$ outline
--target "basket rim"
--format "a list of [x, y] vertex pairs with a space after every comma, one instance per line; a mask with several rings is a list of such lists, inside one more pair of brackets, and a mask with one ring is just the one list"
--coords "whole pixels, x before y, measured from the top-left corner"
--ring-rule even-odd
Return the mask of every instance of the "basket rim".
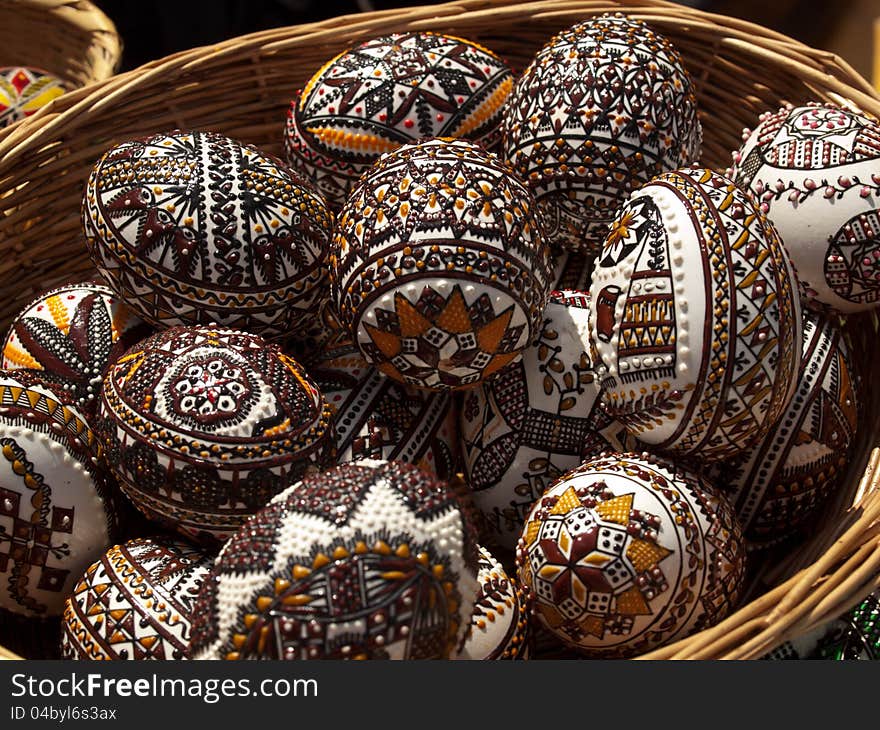
[[[472, 18], [484, 14], [488, 17], [507, 17], [532, 12], [548, 17], [582, 11], [584, 17], [606, 12], [609, 4], [618, 5], [621, 11], [646, 22], [668, 21], [672, 17], [684, 26], [695, 29], [719, 26], [731, 32], [722, 42], [770, 60], [782, 61], [790, 70], [818, 83], [830, 84], [845, 102], [853, 103], [861, 110], [880, 118], [880, 92], [838, 55], [828, 51], [816, 49], [786, 35], [751, 22], [682, 5], [666, 0], [613, 0], [609, 3], [589, 0], [460, 0], [440, 4], [348, 14], [309, 23], [288, 25], [236, 36], [214, 44], [198, 46], [162, 57], [61, 95], [17, 125], [0, 131], [0, 175], [4, 161], [25, 146], [37, 144], [71, 120], [121, 100], [142, 83], [176, 70], [184, 73], [198, 70], [200, 64], [251, 49], [255, 58], [269, 57], [279, 50], [325, 38], [335, 40], [343, 31], [350, 35], [373, 28], [375, 21], [387, 18], [399, 19], [403, 14], [412, 30], [419, 30], [419, 23], [464, 15]], [[57, 5], [86, 3], [90, 0], [16, 0]]]

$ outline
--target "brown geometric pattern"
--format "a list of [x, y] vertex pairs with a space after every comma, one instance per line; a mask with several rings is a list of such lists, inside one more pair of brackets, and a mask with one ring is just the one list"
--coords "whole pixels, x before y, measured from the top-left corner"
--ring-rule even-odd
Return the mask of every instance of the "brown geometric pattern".
[[832, 317], [805, 310], [802, 352], [795, 394], [771, 433], [741, 457], [718, 465], [713, 474], [714, 481], [728, 492], [744, 532], [752, 547], [764, 546], [792, 535], [823, 505], [843, 477], [856, 436], [863, 399], [859, 380], [854, 377], [849, 341]]
[[116, 362], [106, 377], [98, 413], [104, 447], [117, 455], [112, 465], [123, 490], [141, 510], [192, 537], [209, 542], [226, 537], [252, 513], [310, 469], [326, 467], [332, 457], [330, 411], [317, 387], [298, 364], [256, 335], [237, 330], [206, 326], [168, 328], [139, 343]]
[[636, 655], [719, 622], [737, 602], [744, 574], [744, 543], [730, 505], [695, 475], [678, 468], [669, 461], [644, 455], [618, 454], [592, 459], [554, 483], [532, 509], [517, 547], [516, 561], [520, 579], [535, 597], [534, 612], [542, 624], [568, 645], [594, 658], [623, 658]]
[[278, 161], [222, 135], [200, 132], [175, 132], [121, 143], [106, 153], [91, 171], [83, 203], [83, 226], [92, 259], [114, 290], [141, 316], [156, 327], [215, 322], [273, 336], [303, 327], [326, 294], [324, 265], [332, 218], [322, 198], [301, 178], [291, 175]]
[[458, 471], [458, 421], [456, 404], [450, 393], [423, 390], [404, 385], [384, 375], [366, 361], [355, 344], [348, 337], [340, 337], [331, 341], [309, 370], [333, 412], [333, 420], [336, 436], [336, 461], [340, 463], [366, 458], [400, 460], [417, 465], [446, 481]]
[[341, 206], [360, 174], [382, 154], [404, 144], [428, 137], [454, 137], [472, 139], [490, 150], [500, 138], [501, 109], [513, 83], [513, 74], [506, 64], [489, 50], [464, 39], [432, 33], [416, 32], [387, 35], [366, 41], [334, 57], [311, 78], [289, 109], [284, 146], [289, 163], [315, 182], [335, 207]]
[[477, 590], [477, 535], [453, 490], [413, 466], [397, 461], [364, 460], [342, 465], [308, 477], [278, 497], [227, 543], [203, 584], [196, 605], [189, 655], [194, 658], [255, 659], [343, 658], [448, 658], [463, 636]]
[[503, 128], [503, 153], [523, 179], [527, 180], [547, 218], [550, 240], [568, 249], [597, 252], [620, 201], [630, 192], [660, 173], [694, 162], [698, 157], [702, 137], [693, 85], [678, 53], [667, 40], [640, 22], [617, 15], [605, 15], [570, 27], [546, 44], [515, 85], [505, 109]]
[[172, 538], [135, 539], [113, 547], [88, 568], [66, 602], [62, 629], [62, 657], [66, 659], [114, 660], [185, 659], [195, 595], [214, 558]]
[[112, 362], [129, 347], [150, 334], [153, 330], [125, 307], [108, 287], [91, 281], [63, 286], [43, 293], [19, 313], [13, 321], [2, 348], [2, 368], [7, 370], [24, 368], [41, 371], [41, 379], [63, 387], [87, 414], [92, 415], [97, 407], [101, 379]]
[[402, 147], [381, 159], [360, 182], [339, 215], [331, 256], [331, 289], [343, 324], [350, 329], [365, 356], [388, 376], [420, 388], [451, 389], [472, 386], [513, 360], [535, 335], [551, 284], [550, 253], [544, 241], [531, 195], [504, 164], [472, 143], [461, 140], [435, 139]]
[[794, 276], [779, 237], [763, 216], [728, 180], [708, 170], [695, 170], [689, 174], [668, 173], [656, 181], [673, 185], [705, 223], [702, 233], [707, 243], [713, 279], [712, 316], [705, 319], [703, 341], [710, 344], [706, 374], [697, 383], [703, 385], [702, 395], [689, 401], [700, 404], [684, 419], [675, 450], [685, 453], [698, 453], [704, 458], [723, 458], [742, 451], [744, 442], [754, 443], [771, 429], [788, 403], [799, 361], [800, 315]]

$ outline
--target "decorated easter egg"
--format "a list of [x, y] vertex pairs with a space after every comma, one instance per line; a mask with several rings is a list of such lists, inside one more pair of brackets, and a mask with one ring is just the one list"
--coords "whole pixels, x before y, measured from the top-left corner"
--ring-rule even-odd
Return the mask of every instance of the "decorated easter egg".
[[506, 102], [503, 117], [503, 155], [532, 189], [546, 219], [550, 241], [570, 249], [596, 252], [601, 245], [618, 206], [629, 193], [658, 174], [695, 162], [699, 157], [702, 138], [694, 87], [680, 56], [669, 40], [638, 21], [616, 13], [583, 21], [559, 33], [542, 48], [517, 81]]
[[199, 325], [166, 329], [136, 344], [113, 365], [104, 381], [98, 415], [99, 430], [110, 463], [127, 497], [149, 518], [210, 546], [227, 538], [252, 514], [308, 471], [325, 467], [333, 458], [329, 412], [318, 388], [296, 362], [257, 335], [218, 326]]
[[413, 386], [434, 389], [470, 388], [512, 362], [537, 334], [551, 284], [550, 254], [531, 194], [503, 162], [471, 141], [437, 138], [403, 146], [379, 159], [354, 190], [339, 215], [330, 258], [331, 294], [343, 323], [369, 362], [389, 377]]
[[112, 547], [87, 569], [66, 601], [62, 624], [62, 658], [86, 660], [148, 660], [183, 659], [188, 642], [194, 603], [199, 586], [209, 570], [213, 558], [182, 541], [162, 536], [136, 539]]
[[551, 483], [583, 461], [583, 445], [600, 420], [597, 410], [599, 395], [590, 357], [587, 325], [589, 298], [588, 292], [556, 291], [551, 293], [538, 336], [518, 360], [500, 371], [495, 377], [465, 394], [461, 411], [461, 437], [464, 453], [465, 477], [476, 505], [484, 515], [492, 539], [504, 548], [512, 549], [521, 533], [524, 520], [533, 504]]
[[755, 446], [732, 460], [714, 465], [712, 481], [726, 491], [735, 509], [746, 538], [753, 547], [775, 542], [794, 533], [822, 507], [844, 477], [854, 445], [862, 402], [860, 383], [853, 371], [853, 362], [849, 340], [833, 317], [804, 311], [802, 356], [796, 379], [796, 390], [787, 408], [772, 430]]
[[425, 137], [460, 137], [470, 139], [490, 149], [499, 141], [502, 106], [513, 84], [513, 71], [493, 52], [469, 40], [442, 34], [417, 31], [387, 35], [364, 42], [337, 55], [316, 72], [290, 104], [284, 136], [285, 153], [289, 164], [312, 180], [331, 205], [341, 207], [360, 175], [383, 153]]
[[83, 198], [82, 219], [90, 256], [113, 290], [142, 318], [157, 327], [217, 323], [272, 337], [298, 330], [311, 320], [326, 295], [326, 255], [333, 218], [322, 197], [312, 185], [260, 150], [212, 132], [175, 131], [120, 143], [107, 151], [92, 169]]
[[717, 491], [693, 472], [686, 471], [670, 460], [645, 454], [608, 454], [589, 461], [556, 481], [534, 505], [517, 546], [517, 572], [524, 589], [529, 592], [537, 619], [564, 642], [593, 658], [623, 658], [641, 654], [714, 625], [728, 614], [739, 598], [744, 576], [744, 542], [732, 508]]
[[346, 333], [338, 333], [325, 347], [319, 359], [309, 367], [309, 372], [317, 384], [332, 411], [337, 464], [367, 458], [403, 461], [417, 466], [445, 480], [452, 478], [459, 469], [458, 409], [452, 393], [417, 389], [388, 378], [367, 362]]
[[95, 412], [103, 377], [110, 364], [129, 347], [153, 332], [152, 328], [135, 315], [107, 286], [94, 282], [77, 282], [43, 292], [14, 318], [2, 347], [2, 368], [6, 370], [25, 368], [41, 371], [41, 379], [58, 385], [68, 392], [81, 410], [89, 416]]
[[52, 617], [62, 614], [65, 599], [89, 564], [99, 557], [118, 533], [118, 515], [113, 494], [101, 468], [101, 448], [90, 426], [64, 390], [57, 385], [43, 382], [32, 370], [0, 371], [0, 553], [0, 608], [28, 617]]
[[726, 178], [707, 169], [694, 167], [662, 174], [635, 192], [620, 208], [596, 262], [591, 285], [591, 334], [600, 362], [595, 364], [607, 412], [650, 448], [712, 461], [732, 457], [758, 442], [778, 420], [793, 395], [800, 358], [801, 318], [796, 279], [778, 235], [749, 197]]
[[824, 647], [837, 641], [846, 633], [847, 623], [841, 619], [835, 619], [806, 632], [798, 634], [780, 644], [758, 658], [762, 660], [812, 660], [824, 658], [821, 654]]
[[59, 78], [44, 70], [31, 67], [11, 66], [0, 68], [0, 128], [4, 128], [33, 114], [66, 91], [65, 85]]
[[529, 651], [529, 622], [524, 593], [516, 581], [509, 578], [503, 567], [485, 547], [479, 545], [478, 577], [479, 587], [470, 623], [466, 633], [463, 646], [452, 658], [462, 660], [504, 660], [527, 659]]
[[201, 589], [197, 600], [189, 654], [195, 659], [236, 659], [375, 658], [410, 659], [448, 658], [460, 644], [469, 623], [478, 588], [476, 534], [452, 489], [411, 464], [361, 459], [307, 477], [272, 500], [224, 545]]
[[777, 113], [763, 115], [754, 131], [745, 130], [743, 146], [733, 155], [734, 165], [728, 173], [737, 184], [753, 193], [784, 242], [798, 275], [806, 300], [813, 307], [847, 313], [867, 310], [880, 304], [880, 124], [875, 118], [830, 104], [813, 104], [804, 106], [782, 108]]

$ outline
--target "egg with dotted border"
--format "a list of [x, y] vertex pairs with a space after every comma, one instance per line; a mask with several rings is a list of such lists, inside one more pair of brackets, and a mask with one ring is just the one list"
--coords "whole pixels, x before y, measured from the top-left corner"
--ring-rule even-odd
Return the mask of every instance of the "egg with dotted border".
[[815, 103], [762, 114], [754, 131], [745, 130], [743, 146], [733, 154], [734, 163], [727, 174], [740, 186], [752, 192], [782, 238], [798, 274], [806, 302], [816, 309], [850, 313], [868, 310], [880, 304], [880, 120], [828, 103]]
[[104, 374], [113, 362], [129, 347], [152, 333], [153, 329], [133, 313], [107, 286], [93, 282], [80, 282], [65, 285], [43, 292], [17, 314], [13, 320], [2, 347], [2, 369], [28, 369], [40, 371], [43, 381], [56, 383], [67, 391], [86, 415], [91, 416], [95, 412]]
[[298, 363], [257, 335], [218, 326], [183, 326], [165, 329], [135, 345], [117, 360], [104, 379], [96, 426], [112, 468], [124, 492], [142, 513], [168, 529], [213, 548], [233, 534], [247, 518], [310, 470], [317, 470], [332, 463], [333, 446], [329, 411], [319, 390]]
[[472, 142], [436, 137], [403, 147], [382, 157], [359, 182], [339, 214], [330, 257], [331, 294], [341, 319], [368, 361], [387, 376], [413, 386], [436, 390], [471, 388], [514, 360], [537, 334], [552, 282], [551, 257], [532, 195], [505, 163]]
[[649, 449], [714, 461], [740, 454], [763, 437], [783, 413], [793, 395], [800, 358], [802, 325], [796, 278], [778, 235], [750, 198], [726, 178], [706, 168], [693, 167], [662, 174], [638, 190], [620, 207], [596, 262], [591, 285], [591, 338], [600, 360], [596, 364], [605, 409]]
[[62, 658], [70, 660], [168, 660], [184, 659], [189, 636], [194, 601], [199, 587], [214, 558], [182, 541], [166, 536], [137, 539], [113, 546], [97, 561], [88, 568], [66, 601], [62, 625]]
[[733, 510], [721, 494], [693, 472], [647, 452], [642, 454], [607, 454], [587, 462], [557, 480], [534, 505], [517, 546], [516, 571], [537, 619], [563, 642], [591, 658], [626, 658], [642, 654], [718, 623], [737, 605], [743, 585], [746, 548]]
[[461, 645], [478, 589], [476, 532], [451, 487], [413, 466], [400, 462], [365, 460], [344, 464], [306, 478], [275, 498], [224, 545], [201, 589], [196, 606], [189, 655], [196, 659], [446, 659]]
[[491, 150], [500, 138], [501, 108], [513, 84], [513, 72], [493, 51], [466, 39], [438, 33], [416, 31], [381, 36], [344, 51], [319, 69], [290, 103], [284, 137], [287, 163], [313, 181], [334, 208], [341, 206], [362, 173], [383, 153], [426, 137], [457, 137], [470, 139]]
[[109, 149], [92, 167], [82, 201], [82, 225], [91, 259], [110, 287], [143, 319], [158, 328], [213, 323], [245, 329], [272, 339], [308, 327], [326, 296], [326, 256], [333, 223], [332, 213], [313, 185], [275, 158], [254, 147], [214, 132], [176, 130], [122, 142]]
[[504, 108], [502, 154], [532, 189], [547, 222], [549, 240], [566, 248], [594, 253], [601, 245], [619, 203], [636, 188], [658, 174], [698, 161], [702, 139], [694, 86], [680, 55], [669, 40], [642, 22], [617, 13], [586, 20], [560, 32], [543, 47], [516, 82]]

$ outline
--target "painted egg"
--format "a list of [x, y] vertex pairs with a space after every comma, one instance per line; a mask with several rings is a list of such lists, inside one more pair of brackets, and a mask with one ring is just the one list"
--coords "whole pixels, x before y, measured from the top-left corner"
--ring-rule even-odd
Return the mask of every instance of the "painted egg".
[[534, 505], [517, 546], [517, 572], [524, 589], [528, 591], [537, 619], [564, 642], [593, 658], [623, 658], [641, 654], [709, 627], [724, 618], [739, 599], [744, 577], [745, 545], [732, 508], [717, 491], [693, 472], [685, 471], [671, 461], [645, 454], [611, 454], [591, 460], [556, 481]]
[[460, 469], [457, 404], [450, 392], [427, 391], [404, 385], [387, 377], [365, 361], [359, 350], [345, 333], [339, 333], [325, 347], [319, 359], [308, 369], [333, 413], [336, 442], [336, 458], [339, 463], [367, 458], [403, 461], [417, 466], [444, 480], [450, 480]]
[[735, 507], [738, 518], [751, 547], [765, 545], [792, 535], [825, 504], [845, 475], [856, 437], [862, 400], [859, 380], [854, 376], [850, 342], [832, 317], [805, 311], [804, 316], [802, 356], [796, 380], [796, 391], [782, 417], [759, 443], [734, 460], [713, 465], [712, 481], [725, 491]]
[[9, 370], [24, 368], [41, 371], [41, 379], [58, 385], [67, 391], [81, 410], [90, 417], [96, 409], [103, 377], [111, 363], [128, 348], [152, 333], [153, 329], [138, 317], [106, 286], [92, 281], [65, 285], [42, 293], [14, 318], [2, 348], [2, 369]]
[[527, 659], [529, 650], [529, 622], [524, 593], [516, 582], [509, 577], [503, 567], [486, 548], [479, 546], [478, 576], [479, 588], [471, 619], [462, 648], [452, 658], [462, 660], [504, 660]]
[[387, 376], [407, 384], [430, 389], [470, 388], [512, 362], [537, 334], [551, 284], [551, 262], [532, 195], [504, 163], [475, 144], [463, 140], [433, 139], [402, 147], [382, 157], [354, 190], [338, 217], [330, 260], [331, 295], [343, 322], [369, 362]]
[[114, 497], [100, 467], [101, 451], [92, 429], [61, 387], [43, 382], [31, 371], [0, 371], [0, 543], [0, 607], [13, 613], [30, 617], [52, 617], [62, 614], [65, 599], [89, 564], [100, 556], [118, 533], [118, 516]]
[[134, 346], [113, 365], [104, 381], [98, 414], [99, 432], [122, 490], [145, 516], [211, 547], [229, 536], [252, 514], [309, 470], [321, 469], [333, 460], [329, 411], [318, 388], [296, 362], [254, 334], [213, 326], [192, 326], [166, 329]]
[[193, 615], [193, 605], [200, 585], [211, 565], [213, 558], [181, 541], [163, 536], [137, 539], [112, 547], [87, 569], [66, 602], [62, 624], [62, 658], [70, 660], [151, 660], [184, 659]]
[[44, 70], [31, 67], [12, 66], [0, 68], [0, 128], [5, 128], [18, 121], [30, 116], [66, 91], [64, 83], [54, 75]]
[[198, 595], [189, 654], [195, 659], [234, 659], [377, 658], [408, 659], [448, 658], [463, 639], [477, 592], [477, 537], [452, 489], [414, 466], [399, 462], [364, 460], [341, 465], [307, 478], [275, 498], [224, 545]]
[[392, 34], [365, 41], [331, 59], [310, 80], [292, 102], [287, 117], [284, 139], [287, 162], [314, 182], [332, 206], [341, 207], [360, 175], [384, 153], [425, 137], [458, 137], [470, 139], [489, 149], [499, 142], [502, 106], [513, 85], [513, 71], [493, 52], [468, 40], [448, 35], [420, 31]]
[[764, 113], [754, 131], [744, 133], [744, 145], [733, 155], [734, 165], [728, 173], [737, 184], [753, 193], [785, 244], [799, 277], [805, 299], [814, 307], [848, 313], [866, 310], [880, 305], [880, 124], [875, 118], [829, 104], [782, 108], [774, 114]]
[[568, 249], [597, 252], [619, 204], [629, 193], [658, 174], [695, 162], [699, 157], [702, 138], [694, 87], [680, 56], [669, 40], [638, 21], [616, 13], [587, 20], [562, 31], [543, 47], [517, 81], [504, 107], [502, 154], [534, 191], [539, 206], [546, 217], [550, 240]]
[[464, 451], [465, 477], [475, 504], [482, 512], [493, 541], [504, 548], [513, 549], [532, 505], [553, 481], [583, 461], [583, 445], [598, 422], [597, 406], [599, 394], [590, 358], [587, 323], [589, 298], [588, 292], [556, 291], [551, 294], [538, 336], [518, 360], [505, 368], [490, 380], [465, 394], [461, 414], [461, 438]]
[[714, 462], [741, 453], [762, 438], [782, 414], [794, 392], [800, 356], [801, 314], [795, 275], [777, 233], [748, 197], [726, 178], [707, 169], [694, 167], [662, 174], [638, 190], [620, 208], [596, 262], [591, 287], [591, 337], [601, 362], [595, 364], [607, 412], [650, 448]]
[[82, 206], [83, 226], [91, 259], [114, 291], [143, 319], [158, 327], [216, 323], [272, 337], [297, 330], [309, 323], [326, 295], [326, 256], [333, 218], [321, 195], [304, 179], [288, 170], [281, 162], [252, 147], [213, 132], [173, 131], [115, 145], [94, 165], [88, 180]]

